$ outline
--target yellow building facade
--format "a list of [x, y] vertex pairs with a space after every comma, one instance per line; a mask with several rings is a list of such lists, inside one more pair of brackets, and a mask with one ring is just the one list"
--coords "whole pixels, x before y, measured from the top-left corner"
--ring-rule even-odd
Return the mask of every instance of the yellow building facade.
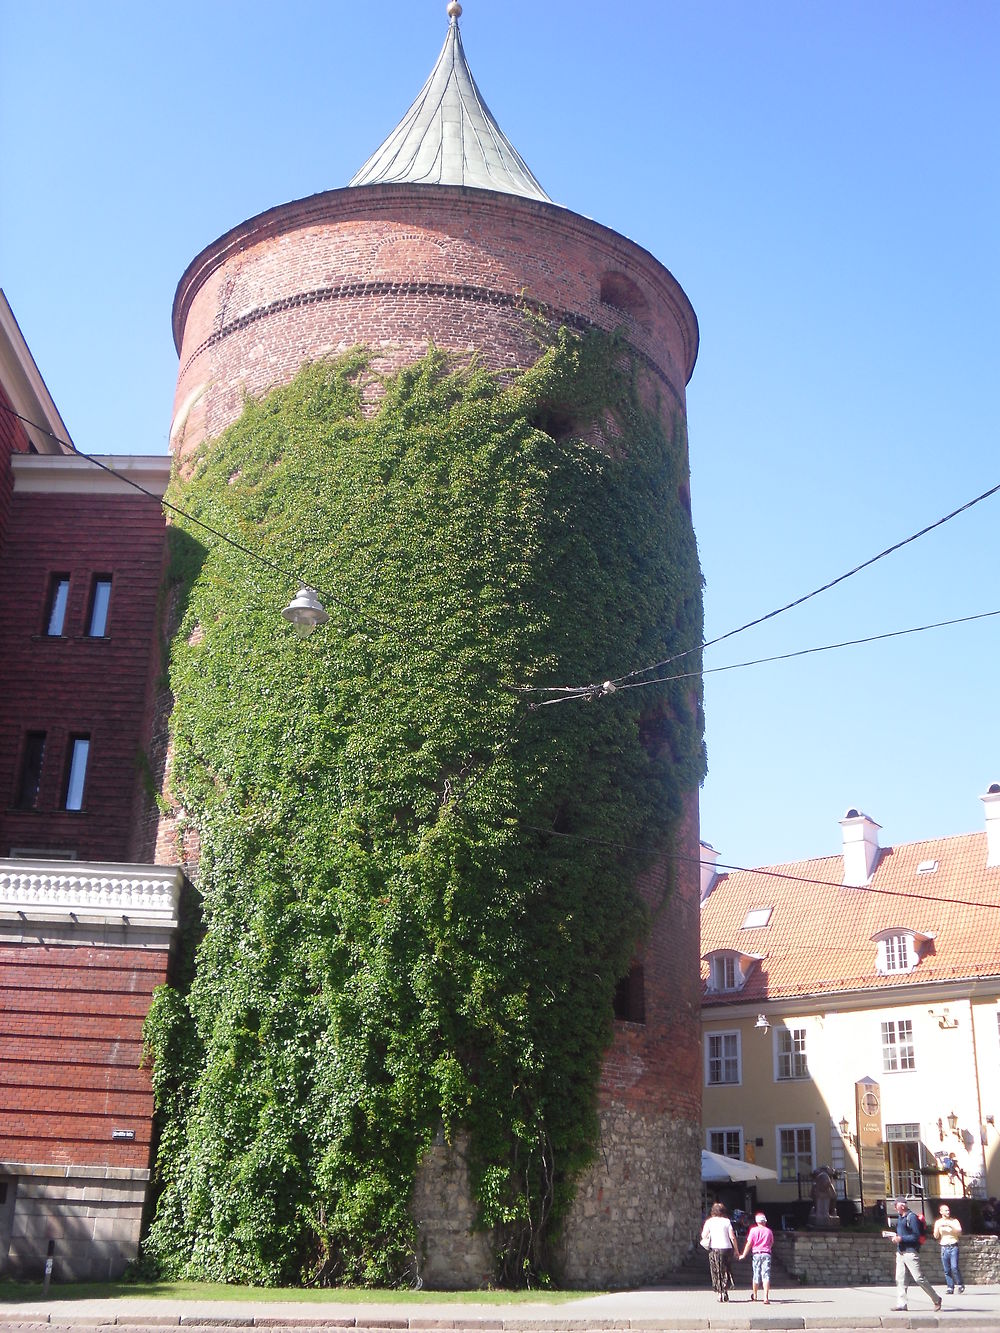
[[758, 870], [715, 874], [713, 849], [705, 848], [702, 911], [703, 1120], [705, 1148], [775, 1170], [779, 1179], [760, 1182], [757, 1196], [779, 1204], [810, 1199], [813, 1172], [824, 1165], [836, 1173], [838, 1192], [866, 1209], [892, 1196], [987, 1199], [1000, 1195], [1000, 822], [1000, 785], [983, 797], [987, 815], [985, 832], [896, 847], [880, 847], [875, 821], [854, 809], [841, 822], [845, 848], [842, 855]]

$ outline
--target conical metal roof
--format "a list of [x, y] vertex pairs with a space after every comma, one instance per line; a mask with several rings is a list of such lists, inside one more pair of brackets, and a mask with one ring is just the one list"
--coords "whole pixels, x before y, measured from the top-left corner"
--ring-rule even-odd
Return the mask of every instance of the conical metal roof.
[[488, 189], [552, 202], [510, 141], [506, 138], [483, 100], [466, 60], [458, 24], [462, 6], [454, 0], [448, 5], [449, 29], [442, 51], [421, 92], [393, 132], [351, 179], [348, 186], [388, 183], [446, 184]]

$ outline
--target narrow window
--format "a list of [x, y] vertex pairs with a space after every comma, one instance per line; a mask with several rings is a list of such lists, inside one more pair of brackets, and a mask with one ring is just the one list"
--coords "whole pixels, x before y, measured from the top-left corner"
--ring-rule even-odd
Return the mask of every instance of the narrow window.
[[87, 637], [104, 637], [107, 632], [108, 616], [112, 581], [110, 576], [97, 576], [94, 581], [92, 590], [87, 631]]
[[63, 636], [69, 595], [70, 578], [68, 574], [55, 574], [51, 576], [47, 606], [45, 635], [52, 637]]
[[21, 761], [15, 804], [18, 809], [33, 809], [37, 805], [46, 737], [45, 732], [28, 732], [25, 738]]
[[90, 743], [89, 737], [77, 736], [71, 738], [70, 753], [63, 809], [77, 811], [83, 809], [83, 798]]
[[643, 967], [635, 963], [626, 976], [619, 981], [616, 987], [613, 1004], [614, 1017], [619, 1020], [645, 1024], [644, 983]]
[[885, 953], [886, 971], [890, 972], [901, 971], [908, 971], [911, 966], [908, 944], [908, 938], [904, 933], [893, 936], [888, 936], [885, 941]]
[[780, 1028], [777, 1033], [778, 1047], [778, 1065], [777, 1076], [779, 1080], [799, 1079], [808, 1077], [808, 1071], [806, 1053], [806, 1030]]
[[711, 989], [718, 991], [730, 991], [738, 989], [742, 978], [738, 972], [736, 960], [734, 954], [714, 956], [711, 961]]

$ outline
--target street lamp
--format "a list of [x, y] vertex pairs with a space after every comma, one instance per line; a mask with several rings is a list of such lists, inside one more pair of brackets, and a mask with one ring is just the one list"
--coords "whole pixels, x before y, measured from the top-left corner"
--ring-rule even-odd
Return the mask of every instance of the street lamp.
[[282, 610], [281, 615], [291, 623], [297, 635], [303, 639], [307, 637], [319, 626], [326, 624], [329, 618], [315, 590], [304, 584], [289, 605]]

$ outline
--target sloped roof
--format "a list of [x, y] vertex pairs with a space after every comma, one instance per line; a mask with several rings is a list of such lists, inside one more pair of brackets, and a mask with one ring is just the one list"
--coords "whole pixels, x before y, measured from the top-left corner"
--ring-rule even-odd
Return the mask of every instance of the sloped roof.
[[380, 183], [405, 183], [459, 185], [492, 190], [552, 202], [492, 116], [481, 95], [467, 63], [458, 26], [461, 5], [454, 3], [448, 5], [449, 29], [442, 51], [425, 85], [397, 127], [349, 181], [349, 187]]
[[[1000, 976], [1000, 867], [987, 867], [987, 835], [983, 832], [881, 849], [870, 883], [862, 888], [842, 886], [843, 861], [840, 855], [721, 875], [702, 907], [701, 955], [721, 949], [759, 956], [740, 992], [708, 992], [708, 963], [702, 962], [705, 1007], [803, 996], [897, 989], [927, 983]], [[877, 974], [875, 934], [893, 928], [932, 938], [918, 964], [909, 973]], [[773, 906], [768, 926], [741, 929], [748, 910]], [[918, 865], [937, 861], [937, 869], [918, 874]]]

